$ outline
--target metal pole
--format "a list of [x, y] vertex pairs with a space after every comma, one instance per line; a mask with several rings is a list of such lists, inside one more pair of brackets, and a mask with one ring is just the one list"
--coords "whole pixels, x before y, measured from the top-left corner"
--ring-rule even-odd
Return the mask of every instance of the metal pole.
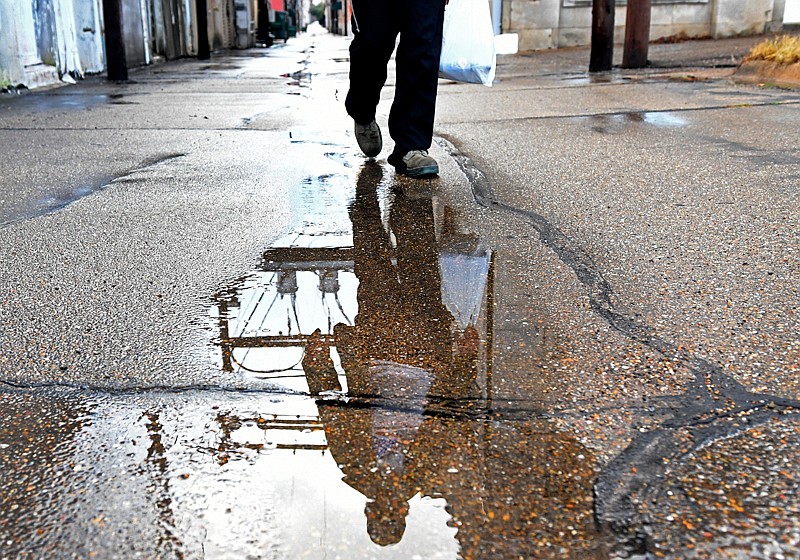
[[591, 50], [589, 72], [598, 72], [611, 70], [613, 61], [615, 5], [615, 0], [593, 0]]
[[626, 19], [625, 39], [622, 64], [622, 68], [644, 68], [647, 64], [651, 11], [651, 0], [628, 0]]
[[107, 75], [108, 79], [112, 81], [124, 81], [128, 80], [128, 73], [123, 31], [121, 0], [103, 0], [103, 7], [104, 29], [106, 53]]
[[196, 0], [197, 22], [198, 43], [197, 58], [200, 60], [210, 60], [210, 48], [208, 34], [208, 25], [207, 0]]

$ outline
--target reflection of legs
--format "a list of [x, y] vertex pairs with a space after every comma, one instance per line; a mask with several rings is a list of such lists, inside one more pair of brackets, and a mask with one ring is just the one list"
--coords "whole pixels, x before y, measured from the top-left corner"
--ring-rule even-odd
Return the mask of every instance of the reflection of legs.
[[350, 209], [350, 216], [353, 226], [354, 270], [359, 281], [358, 296], [359, 311], [356, 320], [356, 325], [366, 325], [373, 322], [373, 317], [378, 320], [381, 316], [385, 322], [390, 317], [396, 306], [395, 300], [399, 287], [395, 270], [391, 262], [391, 247], [389, 237], [383, 225], [377, 195], [377, 187], [382, 177], [382, 168], [376, 163], [367, 163], [359, 175], [355, 199]]
[[348, 114], [359, 124], [369, 124], [375, 117], [375, 111], [380, 99], [380, 93], [387, 77], [387, 66], [395, 45], [395, 41], [398, 31], [396, 24], [397, 19], [394, 14], [395, 0], [353, 0], [354, 38], [350, 47], [350, 86], [345, 103]]
[[309, 339], [305, 351], [302, 363], [310, 393], [316, 395], [324, 391], [334, 390], [339, 391], [342, 389], [332, 360], [330, 356], [328, 345], [322, 339], [321, 333], [320, 329], [316, 329]]
[[432, 200], [427, 198], [412, 200], [398, 193], [392, 208], [391, 219], [392, 230], [397, 238], [397, 252], [398, 274], [403, 287], [403, 295], [408, 301], [408, 306], [414, 309], [427, 320], [438, 322], [442, 330], [447, 331], [454, 319], [442, 302], [441, 281], [439, 266], [439, 254], [436, 245]]
[[436, 245], [432, 201], [428, 199], [411, 200], [399, 193], [392, 208], [391, 225], [397, 239], [397, 260], [405, 306], [413, 310], [418, 342], [416, 346], [424, 353], [429, 366], [437, 366], [435, 384], [431, 390], [431, 395], [457, 398], [474, 397], [480, 393], [477, 384], [478, 333], [473, 329], [459, 337], [459, 354], [454, 356], [452, 328], [455, 320], [443, 302], [438, 249]]
[[395, 317], [398, 282], [391, 260], [391, 248], [388, 234], [383, 227], [377, 195], [377, 187], [382, 179], [382, 167], [374, 162], [369, 162], [364, 165], [359, 175], [356, 187], [356, 196], [350, 208], [350, 216], [353, 226], [354, 271], [359, 282], [357, 299], [359, 311], [355, 319], [355, 327], [338, 324], [334, 328], [337, 350], [347, 376], [349, 393], [365, 395], [373, 393], [368, 370], [369, 357], [375, 357], [380, 350], [392, 344], [384, 338], [391, 329], [387, 327]]

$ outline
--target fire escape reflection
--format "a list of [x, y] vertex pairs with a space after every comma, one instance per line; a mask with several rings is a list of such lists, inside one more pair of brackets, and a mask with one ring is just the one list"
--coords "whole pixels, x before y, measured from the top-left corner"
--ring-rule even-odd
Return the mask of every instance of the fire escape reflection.
[[[330, 356], [338, 380], [324, 385], [329, 389], [348, 391], [348, 380], [340, 361], [336, 338], [357, 336], [364, 357], [395, 359], [400, 362], [418, 359], [420, 367], [429, 367], [434, 354], [449, 361], [469, 352], [475, 354], [473, 375], [483, 398], [491, 398], [491, 314], [485, 312], [492, 301], [492, 254], [475, 234], [459, 232], [452, 209], [435, 196], [422, 200], [412, 200], [373, 183], [367, 207], [362, 193], [348, 206], [348, 231], [320, 232], [294, 231], [265, 252], [257, 272], [217, 295], [223, 371], [269, 381], [290, 391], [318, 393], [325, 388], [308, 378], [302, 364], [311, 341], [317, 358]], [[401, 347], [416, 345], [416, 359]], [[445, 347], [432, 348], [432, 336]], [[383, 196], [383, 209], [377, 197]]]

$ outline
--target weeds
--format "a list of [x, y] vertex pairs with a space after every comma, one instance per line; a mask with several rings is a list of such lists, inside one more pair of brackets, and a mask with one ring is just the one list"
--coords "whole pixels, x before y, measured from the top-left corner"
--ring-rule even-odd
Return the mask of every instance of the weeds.
[[775, 62], [781, 64], [790, 64], [800, 62], [800, 36], [782, 35], [773, 39], [767, 40], [757, 45], [753, 48], [745, 59], [746, 61], [761, 60], [765, 60]]

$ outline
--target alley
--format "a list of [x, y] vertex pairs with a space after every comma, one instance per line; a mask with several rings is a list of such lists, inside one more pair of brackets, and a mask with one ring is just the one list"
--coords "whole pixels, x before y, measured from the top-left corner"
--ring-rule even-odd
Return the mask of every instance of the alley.
[[[73, 86], [0, 99], [2, 293], [0, 297], [0, 558], [790, 558], [800, 555], [798, 484], [800, 381], [799, 94], [789, 90], [736, 84], [721, 61], [746, 47], [745, 39], [702, 48], [663, 46], [664, 69], [588, 76], [579, 49], [502, 57], [494, 88], [441, 82], [434, 152], [443, 170], [439, 179], [413, 180], [395, 175], [383, 156], [369, 163], [358, 153], [342, 103], [347, 86], [347, 39], [308, 34], [284, 45], [216, 55], [211, 62], [179, 61], [137, 71], [125, 85], [92, 79]], [[385, 126], [392, 83], [377, 117]], [[668, 64], [696, 55], [695, 66]]]

